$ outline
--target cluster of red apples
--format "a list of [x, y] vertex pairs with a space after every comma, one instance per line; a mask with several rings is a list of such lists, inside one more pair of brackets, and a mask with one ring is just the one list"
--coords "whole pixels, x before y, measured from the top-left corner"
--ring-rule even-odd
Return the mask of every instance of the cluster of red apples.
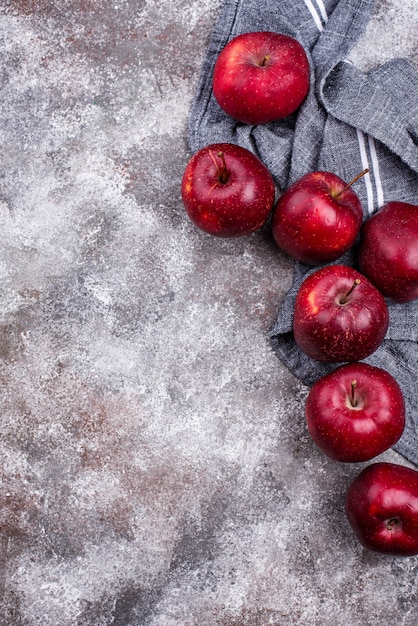
[[[286, 189], [275, 203], [275, 183], [266, 166], [250, 151], [231, 143], [210, 144], [195, 153], [187, 164], [182, 181], [182, 199], [189, 217], [201, 229], [215, 236], [234, 237], [252, 233], [271, 219], [272, 234], [280, 250], [297, 260], [313, 267], [299, 289], [295, 302], [293, 328], [295, 341], [302, 351], [314, 360], [336, 364], [335, 369], [312, 386], [306, 401], [306, 419], [311, 438], [323, 452], [336, 461], [353, 463], [369, 461], [394, 445], [400, 438], [405, 426], [405, 402], [399, 383], [385, 370], [362, 362], [381, 345], [388, 329], [389, 317], [386, 299], [402, 303], [418, 299], [418, 206], [398, 201], [389, 202], [363, 223], [363, 209], [353, 186], [366, 170], [347, 183], [332, 172], [318, 171], [308, 173]], [[292, 37], [272, 32], [244, 33], [231, 40], [217, 57], [213, 75], [213, 92], [221, 108], [234, 119], [250, 125], [264, 124], [283, 118], [295, 112], [307, 96], [310, 78], [309, 63], [303, 47]], [[348, 520], [361, 543], [369, 549], [392, 555], [418, 555], [418, 471], [394, 463], [374, 462], [360, 472], [348, 489], [345, 509]], [[335, 262], [350, 249], [356, 250], [359, 270]]]

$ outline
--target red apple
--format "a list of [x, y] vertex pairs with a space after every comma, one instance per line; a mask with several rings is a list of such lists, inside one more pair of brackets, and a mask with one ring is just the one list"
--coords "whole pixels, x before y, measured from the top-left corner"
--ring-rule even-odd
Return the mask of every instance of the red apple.
[[308, 276], [300, 287], [295, 300], [293, 325], [294, 339], [302, 351], [315, 360], [327, 362], [348, 362], [361, 360], [373, 353], [382, 342], [388, 329], [389, 319], [388, 309], [384, 298], [368, 279], [351, 267], [340, 265], [331, 265], [317, 270]]
[[406, 302], [418, 298], [418, 206], [401, 202], [390, 202], [385, 205], [374, 215], [365, 222], [361, 230], [358, 259], [361, 270], [381, 292], [386, 297], [399, 302]]
[[360, 230], [363, 217], [363, 209], [359, 198], [350, 186], [369, 170], [365, 170], [347, 185], [341, 178], [331, 172], [321, 171], [310, 172], [291, 185], [279, 199], [274, 209], [272, 221], [272, 234], [279, 248], [293, 258], [310, 265], [322, 264], [335, 261], [351, 248]]
[[273, 179], [267, 168], [252, 152], [238, 145], [225, 143], [207, 145], [192, 156], [185, 169], [181, 186], [182, 197], [185, 208], [191, 220], [201, 229], [213, 235], [224, 237], [231, 237], [249, 234], [262, 226], [268, 218], [274, 202], [275, 188]]
[[333, 459], [340, 462], [361, 462], [369, 460], [380, 454], [395, 444], [402, 435], [405, 425], [405, 406], [403, 394], [397, 381], [387, 372], [380, 368], [359, 362], [342, 365], [320, 379], [312, 386], [306, 401], [306, 416], [308, 429], [313, 440], [323, 452]]
[[265, 124], [288, 116], [300, 106], [308, 93], [310, 78], [309, 63], [304, 49], [298, 41], [291, 37], [274, 32], [248, 32], [233, 38], [221, 51], [215, 63], [213, 77], [213, 92], [220, 106], [228, 115], [246, 124]]
[[418, 554], [418, 471], [401, 465], [385, 462], [377, 462], [366, 467], [354, 480], [348, 489], [345, 506], [347, 518], [357, 537], [363, 546], [371, 550], [395, 556], [410, 556]]

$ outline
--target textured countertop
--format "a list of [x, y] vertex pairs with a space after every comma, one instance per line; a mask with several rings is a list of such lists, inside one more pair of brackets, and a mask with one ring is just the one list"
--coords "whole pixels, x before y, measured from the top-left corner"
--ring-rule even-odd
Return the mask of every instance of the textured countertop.
[[[292, 262], [278, 251], [267, 229], [238, 240], [219, 240], [196, 230], [186, 216], [180, 199], [180, 180], [188, 157], [187, 118], [208, 41], [221, 0], [2, 0], [0, 7], [0, 146], [1, 150], [0, 233], [0, 626], [354, 626], [379, 625], [415, 626], [418, 621], [418, 558], [389, 558], [363, 550], [351, 532], [343, 512], [345, 490], [361, 467], [331, 462], [311, 442], [304, 419], [305, 388], [280, 363], [271, 350], [268, 335], [292, 278]], [[416, 60], [416, 0], [377, 0], [372, 21], [350, 58], [365, 70], [398, 54]], [[390, 450], [380, 458], [406, 464], [405, 460]]]

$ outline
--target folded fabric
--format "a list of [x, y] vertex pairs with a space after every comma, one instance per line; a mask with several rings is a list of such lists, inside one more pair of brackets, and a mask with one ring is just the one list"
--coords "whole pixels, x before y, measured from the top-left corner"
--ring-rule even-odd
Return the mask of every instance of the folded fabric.
[[[302, 175], [312, 170], [329, 170], [348, 182], [366, 167], [371, 172], [357, 183], [355, 190], [361, 199], [366, 220], [385, 203], [394, 200], [418, 204], [418, 69], [405, 59], [394, 59], [367, 73], [362, 72], [347, 59], [348, 53], [360, 37], [370, 16], [374, 0], [225, 0], [211, 38], [195, 98], [190, 112], [189, 135], [190, 149], [195, 151], [207, 144], [223, 141], [239, 144], [254, 152], [270, 170], [279, 188], [284, 189]], [[261, 126], [246, 125], [232, 119], [221, 110], [212, 93], [212, 72], [218, 54], [230, 39], [242, 33], [257, 30], [271, 30], [295, 37], [305, 47], [311, 66], [311, 87], [307, 98], [298, 112], [284, 120]], [[385, 342], [365, 361], [388, 370], [400, 384], [406, 400], [407, 422], [404, 434], [394, 448], [412, 462], [418, 464], [418, 396], [416, 392], [418, 363], [418, 301], [402, 304], [388, 301], [390, 324]], [[295, 344], [292, 333], [293, 305], [298, 288], [305, 277], [315, 269], [296, 262], [293, 284], [280, 309], [270, 338], [277, 356], [307, 386], [339, 364], [320, 364], [304, 355]], [[355, 266], [355, 256], [351, 251], [336, 262]]]

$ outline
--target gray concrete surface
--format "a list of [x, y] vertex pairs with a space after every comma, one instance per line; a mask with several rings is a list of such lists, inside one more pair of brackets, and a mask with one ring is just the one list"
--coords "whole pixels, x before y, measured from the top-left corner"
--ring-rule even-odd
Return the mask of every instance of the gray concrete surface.
[[[0, 5], [0, 143], [1, 149], [0, 244], [0, 402], [0, 625], [5, 626], [350, 626], [382, 625], [413, 626], [418, 622], [418, 558], [390, 559], [361, 549], [342, 514], [345, 489], [360, 467], [330, 462], [315, 448], [307, 432], [302, 411], [307, 390], [277, 361], [267, 341], [278, 307], [292, 281], [292, 263], [277, 251], [267, 229], [240, 240], [217, 240], [196, 230], [186, 217], [180, 199], [180, 179], [189, 154], [187, 144], [188, 111], [220, 0], [1, 0]], [[352, 54], [358, 63], [369, 67], [393, 52], [416, 59], [416, 0], [378, 0], [367, 35]], [[391, 450], [381, 458], [405, 462]]]

